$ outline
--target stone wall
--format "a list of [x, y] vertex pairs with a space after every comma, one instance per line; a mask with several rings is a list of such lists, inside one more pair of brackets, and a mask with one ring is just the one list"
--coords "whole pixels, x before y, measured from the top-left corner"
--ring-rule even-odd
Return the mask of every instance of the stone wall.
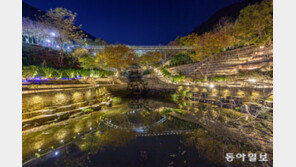
[[152, 96], [153, 95], [155, 96], [166, 95], [170, 98], [170, 95], [176, 93], [176, 91], [180, 90], [184, 90], [189, 91], [194, 93], [198, 96], [200, 96], [204, 93], [207, 97], [216, 98], [224, 97], [226, 98], [227, 96], [240, 98], [244, 101], [261, 101], [265, 99], [270, 95], [272, 94], [273, 88], [269, 87], [263, 88], [265, 87], [247, 86], [241, 86], [219, 85], [217, 82], [213, 87], [209, 86], [213, 84], [203, 85], [190, 85], [172, 84], [166, 83], [153, 76], [146, 76], [143, 81], [147, 84], [146, 87], [148, 89], [148, 93]]
[[[112, 105], [112, 92], [116, 92], [126, 90], [126, 85], [116, 84], [115, 85], [111, 84], [99, 85], [93, 86], [89, 84], [88, 87], [83, 86], [81, 87], [73, 87], [69, 88], [64, 85], [50, 85], [43, 84], [39, 85], [35, 85], [34, 88], [32, 87], [23, 90], [22, 97], [22, 124], [23, 130], [27, 130], [35, 127], [63, 120], [91, 112], [101, 110], [101, 108]], [[45, 86], [53, 86], [46, 89]]]
[[249, 46], [229, 51], [215, 55], [201, 62], [189, 64], [173, 67], [169, 69], [172, 73], [177, 74], [180, 72], [184, 75], [188, 77], [197, 78], [203, 78], [206, 74], [208, 77], [217, 76], [223, 76], [236, 75], [240, 70], [243, 71], [254, 70], [259, 69], [263, 67], [272, 67], [273, 63], [273, 46], [266, 47], [264, 46], [257, 47], [255, 46]]

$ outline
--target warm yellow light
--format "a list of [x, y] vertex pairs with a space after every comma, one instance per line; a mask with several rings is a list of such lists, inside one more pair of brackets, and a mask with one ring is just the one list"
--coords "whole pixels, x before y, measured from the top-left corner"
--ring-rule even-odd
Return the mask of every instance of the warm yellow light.
[[257, 91], [253, 91], [251, 96], [253, 97], [251, 98], [256, 98], [260, 97], [260, 93]]
[[245, 92], [241, 90], [239, 90], [237, 94], [238, 96], [243, 97], [245, 96]]
[[62, 104], [67, 104], [68, 100], [67, 102], [67, 96], [66, 95], [62, 93], [59, 93], [54, 96], [54, 100], [53, 103], [55, 104], [64, 105]]
[[208, 91], [205, 87], [204, 89], [203, 87], [202, 92], [207, 92]]
[[223, 90], [223, 93], [222, 93], [224, 97], [230, 96], [230, 91], [227, 89]]
[[38, 141], [33, 144], [34, 149], [38, 150], [39, 148], [40, 150], [43, 145], [45, 143], [42, 141]]
[[74, 94], [72, 96], [72, 101], [76, 103], [78, 102], [82, 102], [84, 98], [83, 99], [83, 94], [80, 92], [74, 92]]
[[196, 92], [200, 91], [199, 90], [199, 88], [198, 87], [194, 87], [193, 91]]
[[183, 89], [182, 85], [181, 87], [180, 85], [178, 88], [178, 91], [182, 91]]
[[90, 89], [89, 91], [87, 91], [85, 95], [86, 97], [86, 99], [90, 100], [92, 97], [92, 93]]
[[212, 89], [212, 93], [211, 91], [212, 96], [217, 96], [218, 92], [218, 90], [216, 89]]
[[37, 95], [33, 97], [32, 97], [31, 101], [29, 102], [30, 108], [33, 110], [40, 109], [45, 106], [43, 105], [45, 104], [42, 97], [38, 95]]
[[187, 92], [191, 90], [191, 88], [190, 87], [186, 87], [186, 90]]
[[61, 140], [65, 138], [68, 134], [68, 131], [66, 129], [62, 129], [58, 131], [55, 133], [55, 136], [57, 140]]

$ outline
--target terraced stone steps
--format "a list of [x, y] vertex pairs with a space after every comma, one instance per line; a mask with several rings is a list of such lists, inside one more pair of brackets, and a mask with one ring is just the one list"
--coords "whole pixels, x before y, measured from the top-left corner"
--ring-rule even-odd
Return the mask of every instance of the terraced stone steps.
[[245, 70], [261, 68], [263, 66], [273, 61], [273, 51], [272, 47], [267, 47], [261, 48], [263, 47], [248, 46], [250, 47], [246, 47], [225, 52], [217, 55], [202, 62], [192, 64], [188, 64], [170, 68], [169, 70], [174, 74], [178, 74], [180, 70], [183, 75], [189, 76], [202, 77], [202, 73], [203, 74], [207, 73], [209, 77], [210, 76], [219, 75], [233, 75], [237, 73], [239, 68], [242, 67], [241, 70]]
[[[99, 103], [100, 104], [95, 104], [95, 101], [94, 101], [90, 103], [86, 106], [72, 109], [72, 107], [68, 106], [63, 106], [71, 110], [62, 111], [64, 110], [57, 111], [59, 110], [54, 110], [57, 112], [51, 111], [49, 112], [51, 113], [42, 113], [42, 115], [38, 115], [30, 118], [28, 119], [23, 119], [22, 124], [23, 130], [31, 129], [31, 128], [39, 126], [50, 123], [51, 122], [61, 121], [67, 119], [73, 115], [80, 113], [81, 114], [86, 114], [86, 113], [100, 110], [103, 106], [106, 106], [111, 103], [112, 99], [108, 99], [108, 101]], [[91, 109], [92, 110], [87, 110], [87, 109]]]
[[[85, 102], [81, 102], [77, 103], [64, 106], [53, 106], [49, 107], [49, 109], [44, 110], [40, 110], [28, 112], [22, 114], [22, 119], [28, 119], [36, 116], [43, 115], [52, 114], [73, 109], [86, 106], [87, 105], [91, 102], [89, 101], [83, 101]], [[94, 99], [93, 101], [95, 101]]]

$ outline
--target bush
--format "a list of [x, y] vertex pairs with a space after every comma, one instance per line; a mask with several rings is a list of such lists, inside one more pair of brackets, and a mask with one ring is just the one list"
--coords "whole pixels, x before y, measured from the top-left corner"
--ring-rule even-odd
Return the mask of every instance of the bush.
[[151, 73], [147, 68], [145, 71], [144, 69], [143, 75], [147, 75]]
[[50, 78], [62, 78], [66, 79], [84, 77], [89, 77], [91, 73], [91, 77], [103, 77], [111, 75], [115, 74], [114, 73], [110, 71], [98, 70], [92, 70], [90, 74], [90, 71], [87, 69], [56, 69], [48, 67], [28, 66], [23, 66], [22, 69], [22, 77], [25, 78], [43, 77]]
[[112, 104], [118, 104], [123, 100], [119, 97], [114, 97], [112, 101]]
[[161, 68], [160, 70], [164, 76], [166, 76], [170, 77], [171, 75], [171, 73], [167, 70], [165, 68]]
[[185, 76], [179, 73], [178, 75], [172, 75], [169, 71], [164, 68], [161, 68], [160, 70], [164, 76], [168, 77], [168, 78], [172, 79], [173, 82], [181, 82], [185, 80]]
[[170, 66], [176, 66], [186, 64], [193, 63], [193, 62], [190, 56], [189, 56], [185, 54], [179, 54], [175, 56], [170, 60]]
[[54, 70], [52, 73], [51, 77], [54, 78], [60, 78], [61, 76], [61, 75], [58, 70]]

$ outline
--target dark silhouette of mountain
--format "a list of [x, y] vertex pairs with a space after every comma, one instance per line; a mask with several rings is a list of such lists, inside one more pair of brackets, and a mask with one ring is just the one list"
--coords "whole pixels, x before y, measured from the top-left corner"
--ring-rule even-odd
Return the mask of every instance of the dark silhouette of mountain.
[[[31, 19], [31, 20], [38, 21], [38, 18], [46, 13], [46, 12], [39, 9], [30, 5], [23, 1], [22, 4], [22, 17], [27, 17]], [[101, 39], [102, 44], [106, 44], [108, 43], [104, 40], [100, 38], [95, 37], [82, 29], [82, 30], [87, 36], [87, 38], [93, 40], [93, 41], [97, 39], [97, 41], [100, 41]]]
[[232, 20], [236, 20], [238, 17], [241, 9], [245, 8], [246, 6], [251, 5], [257, 3], [259, 3], [264, 0], [245, 0], [241, 1], [225, 7], [219, 10], [206, 21], [201, 24], [192, 31], [192, 33], [196, 33], [196, 34], [200, 35], [204, 33], [212, 30], [219, 21], [221, 18], [226, 17]]

